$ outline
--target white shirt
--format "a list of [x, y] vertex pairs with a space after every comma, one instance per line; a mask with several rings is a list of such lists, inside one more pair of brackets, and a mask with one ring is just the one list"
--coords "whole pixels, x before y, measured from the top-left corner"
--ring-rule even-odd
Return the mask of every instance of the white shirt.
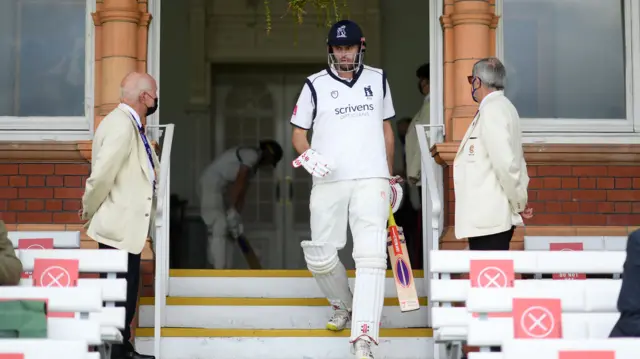
[[290, 121], [292, 125], [306, 130], [313, 129], [311, 147], [332, 163], [334, 170], [324, 178], [313, 177], [314, 183], [319, 183], [368, 178], [390, 178], [383, 129], [383, 121], [392, 119], [395, 115], [390, 88], [383, 70], [363, 65], [355, 74], [353, 80], [349, 81], [338, 77], [334, 71], [326, 69], [308, 77], [299, 97]]
[[[131, 107], [125, 103], [121, 103], [122, 107], [125, 107], [130, 113], [133, 117], [139, 129], [140, 128], [142, 127], [141, 119], [135, 110]], [[153, 164], [152, 165], [151, 159], [148, 158], [149, 173], [151, 174], [150, 182], [153, 183], [155, 180], [155, 172]], [[151, 147], [151, 142], [150, 142], [147, 137], [147, 141]], [[152, 152], [155, 149], [151, 148]], [[145, 137], [146, 139], [146, 135], [145, 133]]]
[[252, 147], [235, 147], [225, 151], [208, 166], [203, 172], [200, 180], [202, 188], [212, 189], [221, 193], [225, 191], [227, 186], [235, 181], [241, 164], [255, 169], [260, 159], [261, 154], [259, 149]]

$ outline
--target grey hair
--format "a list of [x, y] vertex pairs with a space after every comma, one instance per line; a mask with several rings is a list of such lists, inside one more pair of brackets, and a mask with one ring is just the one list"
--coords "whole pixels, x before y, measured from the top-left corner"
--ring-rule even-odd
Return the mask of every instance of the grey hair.
[[473, 67], [472, 75], [480, 79], [484, 86], [498, 90], [504, 90], [506, 83], [506, 69], [499, 59], [492, 57], [484, 58], [476, 62]]
[[151, 79], [144, 76], [136, 76], [136, 74], [129, 74], [135, 76], [135, 81], [128, 81], [122, 84], [120, 88], [121, 98], [126, 99], [132, 101], [136, 101], [142, 92], [149, 91], [153, 90], [153, 84]]

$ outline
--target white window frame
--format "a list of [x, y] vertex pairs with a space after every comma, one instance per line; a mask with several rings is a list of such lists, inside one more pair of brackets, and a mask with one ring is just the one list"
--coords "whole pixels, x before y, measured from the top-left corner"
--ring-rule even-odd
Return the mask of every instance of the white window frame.
[[[626, 118], [618, 120], [612, 119], [569, 119], [523, 118], [521, 120], [525, 142], [532, 143], [637, 143], [640, 139], [640, 104], [636, 105], [640, 99], [640, 64], [640, 55], [640, 2], [636, 0], [624, 0], [625, 61], [626, 111]], [[504, 60], [504, 32], [502, 15], [504, 0], [496, 0], [495, 9], [496, 15], [500, 17], [496, 33], [496, 55], [499, 59]]]
[[95, 30], [91, 14], [96, 11], [96, 0], [86, 0], [85, 10], [85, 91], [84, 116], [70, 117], [61, 116], [43, 117], [28, 117], [0, 116], [0, 141], [65, 141], [88, 140], [92, 138], [94, 118], [94, 80], [95, 48], [94, 39]]

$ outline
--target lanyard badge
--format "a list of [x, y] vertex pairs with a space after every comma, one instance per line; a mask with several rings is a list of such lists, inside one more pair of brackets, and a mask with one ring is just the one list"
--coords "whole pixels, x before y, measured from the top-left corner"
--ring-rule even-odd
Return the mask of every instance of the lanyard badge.
[[[155, 174], [155, 165], [153, 159], [153, 157], [151, 147], [146, 136], [142, 127], [143, 126], [137, 126], [142, 140], [149, 160], [151, 164], [152, 168]], [[156, 183], [157, 175], [154, 176], [153, 185], [153, 190], [155, 194], [156, 187]]]

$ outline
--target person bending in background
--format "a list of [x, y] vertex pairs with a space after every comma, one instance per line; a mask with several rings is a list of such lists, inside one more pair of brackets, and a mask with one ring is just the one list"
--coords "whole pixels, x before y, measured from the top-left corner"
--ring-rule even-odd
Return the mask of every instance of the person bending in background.
[[230, 264], [231, 256], [228, 255], [226, 245], [229, 234], [236, 239], [241, 233], [241, 215], [250, 179], [262, 168], [275, 168], [283, 156], [283, 150], [277, 142], [272, 140], [262, 140], [258, 147], [244, 146], [234, 147], [225, 151], [204, 170], [200, 180], [201, 217], [208, 228], [208, 261], [210, 266], [216, 269], [226, 269]]

